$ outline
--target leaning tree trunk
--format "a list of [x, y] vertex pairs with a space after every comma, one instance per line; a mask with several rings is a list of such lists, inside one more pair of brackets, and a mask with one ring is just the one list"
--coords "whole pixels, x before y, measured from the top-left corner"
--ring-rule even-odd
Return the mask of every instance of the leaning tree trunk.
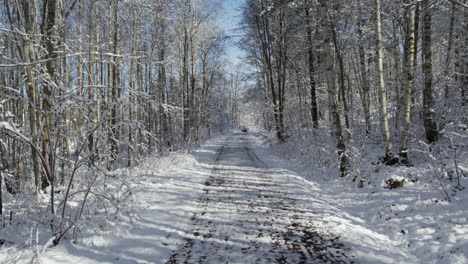
[[387, 101], [386, 90], [384, 80], [383, 57], [382, 39], [381, 24], [381, 0], [375, 0], [376, 16], [376, 20], [375, 24], [376, 28], [375, 33], [377, 53], [377, 58], [378, 86], [378, 91], [380, 99], [380, 113], [382, 134], [384, 139], [385, 145], [385, 153], [384, 162], [387, 163], [393, 161], [393, 148], [390, 130], [389, 125], [387, 109]]
[[423, 41], [422, 45], [423, 51], [423, 64], [424, 80], [423, 103], [423, 117], [426, 139], [428, 143], [432, 143], [438, 140], [439, 134], [437, 129], [437, 125], [434, 119], [435, 116], [434, 111], [433, 79], [432, 68], [432, 52], [431, 48], [432, 44], [431, 36], [432, 30], [431, 31], [432, 8], [429, 3], [429, 0], [425, 0], [423, 4], [424, 13], [423, 16]]
[[403, 122], [403, 129], [400, 136], [400, 151], [399, 155], [402, 163], [408, 163], [408, 143], [409, 131], [411, 120], [411, 108], [412, 104], [411, 100], [414, 83], [414, 64], [415, 42], [415, 7], [411, 6], [407, 13], [408, 30], [407, 43], [408, 47], [407, 48], [406, 61], [407, 79], [405, 95], [404, 103]]

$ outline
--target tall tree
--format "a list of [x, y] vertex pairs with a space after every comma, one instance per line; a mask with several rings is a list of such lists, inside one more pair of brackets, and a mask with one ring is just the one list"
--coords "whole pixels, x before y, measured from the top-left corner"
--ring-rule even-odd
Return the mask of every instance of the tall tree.
[[378, 79], [378, 90], [380, 102], [380, 119], [382, 134], [384, 139], [385, 147], [385, 153], [384, 162], [388, 163], [393, 161], [393, 146], [389, 124], [388, 118], [387, 101], [387, 94], [385, 86], [384, 74], [383, 57], [382, 37], [381, 14], [381, 0], [374, 0], [376, 13], [375, 18], [375, 29], [376, 51], [376, 60]]
[[[30, 133], [32, 142], [30, 142], [38, 147], [39, 141], [38, 129], [39, 127], [39, 108], [40, 104], [37, 99], [36, 75], [32, 65], [25, 66], [25, 73], [27, 82], [27, 94], [29, 102], [28, 108]], [[23, 45], [21, 51], [23, 52], [22, 56], [24, 61], [32, 63], [36, 60], [36, 56], [34, 38], [33, 39], [34, 33], [36, 2], [34, 1], [22, 1], [24, 23], [22, 29], [26, 33], [23, 37], [22, 42]], [[35, 148], [31, 145], [31, 152], [36, 189], [39, 190], [42, 186], [42, 171], [41, 173], [39, 154]]]
[[423, 64], [424, 80], [423, 103], [423, 118], [426, 137], [426, 140], [430, 143], [436, 142], [439, 137], [437, 127], [435, 120], [434, 107], [433, 81], [432, 48], [432, 32], [431, 28], [432, 24], [432, 15], [433, 9], [431, 5], [428, 0], [423, 1], [423, 41], [422, 46]]
[[404, 102], [403, 123], [403, 129], [400, 136], [400, 148], [399, 155], [402, 163], [408, 163], [408, 144], [409, 132], [411, 121], [412, 96], [413, 92], [415, 65], [414, 59], [415, 47], [415, 19], [416, 7], [412, 4], [406, 12], [407, 16], [408, 29], [407, 44], [407, 52], [405, 61], [407, 62], [406, 68], [407, 70], [407, 78], [405, 96]]
[[[452, 57], [452, 52], [454, 40], [454, 33], [453, 35], [455, 24], [457, 8], [456, 10], [456, 4], [452, 3], [451, 13], [450, 20], [448, 36], [448, 41], [446, 55], [445, 64], [445, 68], [444, 72], [445, 74], [445, 78], [448, 79], [450, 75], [450, 64]], [[447, 107], [448, 100], [449, 94], [449, 86], [448, 82], [447, 82], [444, 87], [444, 94], [445, 106]]]
[[305, 0], [305, 14], [307, 26], [307, 35], [308, 47], [307, 51], [308, 55], [308, 66], [309, 76], [310, 92], [311, 108], [310, 108], [313, 125], [317, 129], [319, 124], [318, 115], [317, 93], [316, 88], [316, 80], [315, 76], [316, 72], [315, 60], [314, 49], [314, 43], [312, 33], [313, 32], [312, 21], [310, 13], [310, 7], [307, 3], [307, 0]]
[[88, 116], [87, 127], [86, 132], [88, 135], [87, 139], [88, 143], [88, 149], [91, 154], [90, 160], [93, 164], [97, 157], [95, 146], [95, 138], [94, 134], [90, 132], [97, 123], [95, 100], [95, 48], [94, 46], [96, 42], [96, 13], [97, 5], [96, 7], [97, 0], [91, 0], [89, 4], [88, 15], [88, 70], [87, 74], [88, 98], [87, 106]]
[[370, 101], [369, 84], [368, 73], [367, 75], [368, 70], [366, 66], [366, 58], [364, 45], [363, 26], [363, 20], [364, 20], [362, 12], [361, 1], [358, 1], [358, 20], [357, 24], [358, 26], [357, 30], [358, 36], [358, 46], [359, 56], [360, 74], [362, 91], [361, 92], [361, 98], [363, 109], [365, 121], [366, 129], [366, 135], [369, 135], [371, 133], [370, 106]]
[[334, 55], [333, 46], [334, 48], [333, 39], [333, 31], [334, 29], [330, 19], [326, 0], [319, 0], [319, 10], [322, 26], [324, 30], [324, 50], [326, 78], [328, 90], [328, 100], [332, 125], [336, 143], [336, 147], [339, 158], [340, 173], [342, 177], [347, 176], [349, 167], [349, 159], [346, 153], [346, 145], [344, 140], [338, 104], [338, 95], [336, 87], [334, 68]]
[[[252, 18], [257, 37], [260, 42], [260, 50], [263, 66], [265, 86], [269, 90], [275, 123], [276, 135], [279, 141], [282, 142], [285, 140], [283, 117], [284, 103], [284, 94], [285, 82], [283, 82], [285, 77], [285, 60], [287, 55], [285, 50], [283, 50], [285, 43], [285, 36], [286, 32], [284, 29], [283, 14], [276, 15], [278, 26], [274, 29], [279, 30], [273, 33], [273, 27], [272, 22], [269, 17], [272, 14], [265, 12], [268, 5], [264, 0], [260, 0], [260, 7], [253, 1], [248, 1], [250, 15]], [[274, 44], [275, 39], [279, 42]], [[276, 38], [271, 35], [275, 34]], [[277, 50], [273, 48], [277, 46]]]
[[[118, 97], [119, 92], [118, 91], [120, 83], [119, 61], [118, 57], [119, 27], [119, 19], [118, 15], [119, 9], [119, 0], [114, 0], [112, 6], [112, 16], [113, 26], [112, 41], [113, 45], [112, 70], [112, 82], [110, 99], [111, 107], [110, 136], [109, 141], [111, 145], [111, 151], [110, 164], [114, 163], [117, 157], [118, 151], [118, 144], [117, 121], [117, 115], [118, 107], [117, 103]], [[111, 169], [111, 167], [108, 168]]]
[[[47, 53], [46, 58], [47, 58], [46, 67], [48, 75], [47, 80], [43, 87], [44, 96], [43, 97], [43, 111], [45, 115], [43, 129], [43, 154], [47, 167], [53, 171], [54, 158], [53, 147], [51, 144], [51, 134], [53, 113], [51, 112], [53, 103], [54, 87], [57, 87], [56, 82], [56, 60], [57, 56], [55, 44], [57, 42], [56, 27], [56, 9], [57, 5], [55, 0], [48, 0], [47, 3], [46, 24], [45, 31], [45, 45], [47, 49]], [[51, 184], [53, 185], [53, 179], [42, 177], [42, 189], [44, 189]]]

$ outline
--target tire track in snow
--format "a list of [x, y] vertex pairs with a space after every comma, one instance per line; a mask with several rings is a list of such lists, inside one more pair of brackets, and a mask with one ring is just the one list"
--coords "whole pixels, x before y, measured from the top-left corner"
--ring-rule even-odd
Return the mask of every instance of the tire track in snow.
[[226, 139], [223, 145], [218, 149], [215, 164], [209, 177], [205, 183], [204, 192], [199, 201], [201, 212], [192, 217], [194, 229], [169, 259], [168, 264], [183, 263], [354, 263], [349, 256], [349, 251], [339, 241], [338, 237], [318, 231], [314, 224], [318, 219], [313, 219], [309, 216], [304, 216], [295, 211], [300, 204], [294, 197], [275, 182], [275, 177], [285, 175], [279, 175], [257, 156], [254, 150], [250, 147], [251, 143], [241, 133]]

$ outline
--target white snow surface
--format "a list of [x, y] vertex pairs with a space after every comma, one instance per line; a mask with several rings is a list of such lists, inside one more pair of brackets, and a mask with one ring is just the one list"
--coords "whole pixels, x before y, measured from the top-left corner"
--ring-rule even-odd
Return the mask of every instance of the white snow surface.
[[[289, 162], [277, 156], [260, 135], [255, 133], [231, 133], [214, 138], [198, 149], [189, 153], [175, 153], [163, 158], [151, 159], [135, 168], [118, 170], [115, 175], [125, 175], [132, 189], [133, 201], [125, 213], [116, 220], [82, 231], [80, 238], [72, 241], [63, 239], [57, 247], [48, 246], [49, 238], [43, 233], [37, 236], [37, 243], [15, 243], [15, 237], [6, 237], [7, 242], [0, 249], [0, 263], [78, 263], [82, 264], [105, 263], [194, 263], [326, 263], [315, 260], [310, 251], [301, 248], [296, 252], [289, 247], [282, 237], [293, 226], [302, 226], [317, 233], [319, 238], [332, 239], [338, 237], [344, 249], [338, 249], [332, 246], [324, 251], [331, 256], [344, 256], [341, 263], [468, 263], [468, 196], [465, 191], [458, 193], [451, 203], [435, 199], [433, 190], [419, 186], [410, 185], [393, 190], [357, 188], [342, 179], [322, 181], [296, 173]], [[305, 233], [292, 234], [293, 241]], [[37, 235], [31, 231], [30, 237]]]

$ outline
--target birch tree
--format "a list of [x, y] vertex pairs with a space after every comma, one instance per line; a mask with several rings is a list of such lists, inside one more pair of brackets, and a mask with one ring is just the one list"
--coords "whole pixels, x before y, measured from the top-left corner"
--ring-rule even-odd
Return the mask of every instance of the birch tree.
[[412, 95], [413, 93], [415, 64], [414, 60], [415, 56], [415, 19], [416, 7], [412, 4], [407, 11], [408, 33], [407, 50], [408, 50], [405, 61], [407, 62], [406, 68], [407, 70], [407, 76], [405, 96], [404, 102], [403, 123], [403, 129], [400, 136], [400, 149], [399, 153], [400, 159], [402, 163], [408, 163], [408, 143], [409, 133], [411, 122]]
[[369, 79], [368, 78], [368, 70], [366, 66], [366, 57], [364, 45], [363, 24], [363, 20], [364, 20], [362, 12], [361, 1], [358, 1], [358, 16], [357, 21], [358, 45], [360, 73], [362, 91], [361, 92], [361, 100], [362, 104], [366, 128], [366, 135], [369, 135], [371, 132], [370, 107]]
[[382, 133], [384, 140], [385, 150], [384, 163], [392, 163], [393, 157], [393, 146], [389, 124], [388, 118], [387, 99], [387, 92], [385, 86], [384, 73], [383, 58], [382, 37], [381, 14], [381, 0], [374, 0], [376, 13], [375, 18], [375, 29], [376, 51], [376, 60], [378, 80], [378, 90], [380, 105], [379, 109], [380, 111], [380, 120]]

